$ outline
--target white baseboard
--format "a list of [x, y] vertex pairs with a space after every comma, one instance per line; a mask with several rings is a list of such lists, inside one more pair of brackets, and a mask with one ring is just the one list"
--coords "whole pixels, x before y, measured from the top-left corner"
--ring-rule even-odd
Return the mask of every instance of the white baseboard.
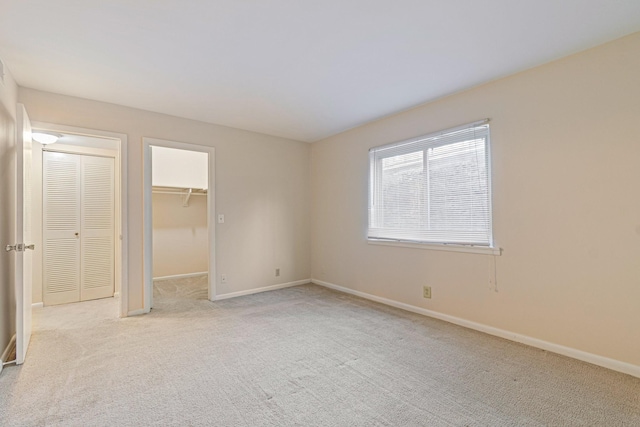
[[312, 283], [394, 307], [449, 322], [461, 326], [520, 343], [569, 357], [640, 378], [640, 366], [605, 357], [591, 353], [549, 342], [528, 336], [508, 331], [460, 318], [385, 298], [359, 291], [316, 279], [311, 279]]
[[9, 355], [11, 354], [15, 347], [16, 343], [16, 335], [14, 334], [11, 339], [9, 343], [5, 349], [0, 357], [0, 373], [2, 372], [4, 365], [8, 360]]
[[163, 280], [174, 279], [178, 279], [208, 275], [208, 270], [203, 272], [188, 273], [182, 274], [172, 275], [155, 277], [154, 276], [153, 281]]
[[236, 292], [219, 295], [216, 295], [215, 300], [221, 300], [264, 292], [269, 291], [310, 283], [312, 279], [303, 279], [305, 280], [300, 280], [286, 283], [273, 285], [259, 288]]
[[120, 292], [114, 292], [113, 296], [114, 298], [118, 298], [120, 296]]
[[43, 308], [43, 302], [39, 302], [35, 303], [32, 303], [32, 309], [36, 309]]

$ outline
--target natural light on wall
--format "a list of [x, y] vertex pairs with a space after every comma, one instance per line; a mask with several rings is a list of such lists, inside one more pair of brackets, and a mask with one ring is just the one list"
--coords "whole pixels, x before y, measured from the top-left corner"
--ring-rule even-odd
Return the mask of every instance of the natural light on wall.
[[488, 119], [483, 121], [400, 142], [370, 149], [370, 181], [368, 238], [372, 239], [404, 242], [472, 245], [492, 247], [491, 196], [489, 150], [489, 128]]

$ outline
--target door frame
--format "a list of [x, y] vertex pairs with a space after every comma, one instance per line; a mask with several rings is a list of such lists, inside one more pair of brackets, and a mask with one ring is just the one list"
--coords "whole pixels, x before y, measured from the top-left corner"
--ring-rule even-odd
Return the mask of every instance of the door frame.
[[153, 138], [143, 137], [143, 229], [143, 255], [144, 305], [143, 309], [144, 313], [149, 313], [153, 304], [153, 222], [152, 199], [152, 164], [151, 147], [153, 146], [186, 150], [191, 151], [208, 153], [208, 175], [207, 208], [208, 256], [208, 298], [211, 302], [216, 300], [216, 279], [215, 223], [214, 219], [215, 209], [215, 148], [211, 146], [200, 145]]
[[[120, 302], [119, 317], [127, 317], [129, 313], [128, 300], [129, 293], [128, 278], [128, 234], [127, 211], [127, 165], [128, 143], [127, 134], [70, 126], [43, 122], [32, 122], [33, 130], [72, 134], [81, 136], [96, 137], [115, 140], [119, 144], [118, 155], [115, 160], [115, 175], [119, 177], [118, 193], [116, 197], [116, 236], [119, 228], [119, 236], [115, 240], [116, 291], [119, 291]], [[78, 146], [72, 150], [56, 150], [54, 145], [46, 150], [80, 154], [92, 154], [82, 147]], [[42, 266], [42, 258], [38, 261]], [[40, 190], [40, 199], [43, 194]], [[42, 174], [42, 164], [40, 168]]]

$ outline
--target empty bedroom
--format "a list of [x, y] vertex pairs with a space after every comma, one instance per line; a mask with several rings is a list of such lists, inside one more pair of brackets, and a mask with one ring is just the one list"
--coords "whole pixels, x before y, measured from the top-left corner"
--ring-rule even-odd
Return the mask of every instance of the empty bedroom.
[[9, 0], [0, 3], [0, 370], [0, 426], [218, 425], [222, 426], [640, 426], [640, 4], [637, 0], [325, 1], [79, 1]]

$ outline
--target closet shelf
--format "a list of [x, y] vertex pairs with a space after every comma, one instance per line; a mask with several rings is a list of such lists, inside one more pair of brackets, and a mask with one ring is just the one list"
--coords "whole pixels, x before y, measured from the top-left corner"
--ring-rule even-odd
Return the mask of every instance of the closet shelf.
[[152, 186], [152, 193], [159, 194], [172, 194], [179, 195], [183, 196], [183, 206], [188, 207], [189, 200], [191, 196], [207, 196], [207, 189], [187, 188], [174, 187], [158, 186]]

